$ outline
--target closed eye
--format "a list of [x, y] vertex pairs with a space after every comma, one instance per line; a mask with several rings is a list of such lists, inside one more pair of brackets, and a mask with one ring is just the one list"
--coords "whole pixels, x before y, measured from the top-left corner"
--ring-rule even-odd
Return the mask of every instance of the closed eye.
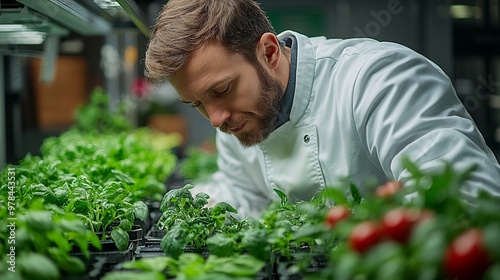
[[204, 105], [201, 102], [201, 101], [192, 102], [184, 101], [181, 100], [181, 102], [185, 104], [189, 104], [189, 105], [194, 108]]
[[231, 89], [231, 84], [227, 84], [223, 89], [218, 90], [218, 89], [213, 91], [218, 95], [223, 95], [228, 93]]
[[202, 102], [198, 101], [196, 102], [191, 103], [191, 107], [195, 108], [199, 107], [203, 105]]

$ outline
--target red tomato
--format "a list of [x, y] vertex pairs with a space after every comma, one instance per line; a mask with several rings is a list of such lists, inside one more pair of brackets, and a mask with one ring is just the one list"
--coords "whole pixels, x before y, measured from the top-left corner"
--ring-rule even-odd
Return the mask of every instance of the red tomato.
[[419, 218], [419, 214], [417, 210], [411, 209], [407, 209], [400, 207], [391, 210], [384, 215], [382, 219], [382, 224], [383, 232], [392, 240], [403, 244], [407, 242], [411, 234], [413, 227]]
[[403, 188], [403, 184], [401, 182], [393, 180], [391, 180], [377, 187], [375, 191], [377, 196], [380, 197], [390, 197], [400, 189]]
[[351, 212], [350, 211], [347, 207], [340, 205], [332, 208], [327, 212], [325, 220], [326, 225], [330, 228], [332, 228], [340, 221], [350, 216]]
[[483, 244], [481, 229], [473, 228], [463, 233], [454, 239], [448, 248], [445, 257], [444, 264], [447, 275], [456, 280], [465, 280], [480, 279], [488, 267], [490, 263], [489, 255]]
[[356, 251], [362, 253], [366, 251], [375, 245], [379, 243], [382, 238], [382, 233], [379, 225], [374, 221], [363, 221], [358, 224], [353, 228], [348, 237], [348, 243], [351, 248]]

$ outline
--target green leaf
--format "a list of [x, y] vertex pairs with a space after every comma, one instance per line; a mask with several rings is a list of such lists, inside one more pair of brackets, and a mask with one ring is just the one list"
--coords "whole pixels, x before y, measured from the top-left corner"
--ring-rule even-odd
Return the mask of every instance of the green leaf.
[[185, 186], [179, 189], [173, 189], [169, 191], [165, 194], [163, 198], [160, 206], [160, 210], [163, 212], [167, 210], [172, 204], [175, 204], [175, 202], [180, 200], [180, 198], [186, 198], [192, 200], [194, 200], [190, 191], [194, 186], [191, 184], [186, 184]]
[[59, 271], [56, 265], [52, 260], [45, 256], [41, 254], [33, 252], [28, 252], [19, 255], [19, 258], [16, 262], [25, 279], [50, 280], [59, 279], [60, 275]]
[[112, 231], [111, 232], [111, 237], [114, 242], [116, 246], [120, 251], [124, 251], [128, 248], [129, 242], [129, 236], [126, 231], [119, 227], [114, 227]]
[[69, 219], [63, 218], [65, 219], [60, 220], [58, 224], [64, 232], [81, 232], [85, 230], [86, 230], [85, 225], [83, 221], [78, 219]]
[[351, 204], [342, 190], [338, 189], [339, 188], [327, 187], [329, 188], [325, 188], [322, 192], [322, 194], [325, 198], [333, 200], [334, 204], [339, 205], [343, 205], [351, 207]]
[[214, 216], [222, 214], [225, 214], [226, 212], [237, 213], [237, 210], [232, 206], [228, 203], [224, 202], [218, 202], [218, 203], [214, 205], [214, 207], [210, 210], [213, 217]]
[[204, 275], [206, 272], [205, 267], [205, 263], [204, 259], [201, 255], [192, 253], [184, 253], [179, 256], [179, 273], [178, 278], [183, 279], [192, 279], [195, 277]]
[[[363, 263], [364, 267], [366, 267], [367, 271], [375, 271], [380, 270], [382, 265], [389, 261], [396, 259], [404, 260], [404, 253], [402, 247], [395, 243], [391, 242], [383, 242], [370, 249], [364, 256]], [[385, 275], [383, 272], [381, 275]], [[397, 273], [394, 271], [390, 271], [392, 272]], [[386, 278], [389, 279], [394, 279], [392, 278]], [[396, 263], [401, 263], [396, 261]], [[384, 273], [389, 273], [388, 271]]]
[[268, 237], [266, 231], [263, 229], [249, 229], [243, 233], [242, 243], [244, 247], [248, 250], [250, 254], [262, 260], [266, 260], [270, 257], [271, 247], [268, 241]]
[[325, 228], [324, 224], [320, 223], [322, 224], [305, 224], [301, 226], [296, 230], [293, 233], [293, 239], [299, 240], [304, 239], [310, 239], [315, 238], [320, 236], [320, 235], [325, 233]]
[[99, 250], [103, 249], [102, 248], [102, 245], [99, 238], [94, 232], [90, 231], [88, 231], [86, 235], [86, 238], [90, 244]]
[[134, 207], [135, 217], [140, 220], [143, 221], [147, 218], [148, 214], [148, 208], [146, 204], [142, 201], [135, 201], [133, 205]]
[[[70, 205], [69, 203], [67, 208], [66, 206], [66, 210], [69, 210], [70, 212], [79, 213], [86, 215], [88, 212], [89, 211], [87, 203], [84, 200], [80, 199], [76, 199], [72, 201], [72, 203], [73, 207], [70, 208], [69, 205]], [[70, 209], [68, 209], [69, 207]]]
[[115, 271], [108, 273], [101, 278], [99, 279], [104, 280], [135, 280], [139, 279], [144, 280], [166, 280], [166, 276], [164, 274], [157, 272], [150, 272], [130, 271]]
[[48, 231], [53, 229], [54, 225], [52, 219], [52, 213], [49, 211], [31, 210], [26, 212], [26, 214], [22, 216], [22, 220], [31, 228], [32, 228], [37, 231]]
[[131, 185], [135, 184], [135, 180], [133, 178], [119, 170], [115, 169], [111, 169], [111, 173], [113, 174], [115, 179], [117, 179], [117, 180], [125, 183]]
[[485, 280], [496, 280], [500, 279], [500, 263], [496, 263], [496, 264], [491, 265], [487, 270], [484, 277]]
[[235, 240], [232, 238], [223, 233], [219, 233], [211, 237], [206, 240], [206, 244], [211, 254], [215, 255], [219, 257], [224, 257], [232, 255], [236, 250], [237, 245]]
[[48, 240], [50, 240], [56, 244], [59, 250], [63, 251], [61, 252], [66, 252], [70, 250], [71, 250], [71, 245], [65, 236], [60, 232], [54, 231], [49, 231], [51, 232], [47, 232], [45, 236], [46, 236]]
[[230, 257], [221, 258], [211, 255], [208, 258], [206, 262], [207, 271], [212, 272], [216, 272], [225, 274], [230, 276], [241, 277], [245, 277], [256, 276], [257, 273], [263, 269], [265, 262], [247, 254], [237, 255]]
[[353, 200], [353, 205], [358, 205], [360, 204], [362, 200], [362, 196], [360, 194], [359, 190], [356, 185], [352, 184], [349, 185], [350, 190], [350, 194]]
[[346, 251], [338, 261], [336, 265], [336, 270], [335, 268], [334, 275], [335, 275], [334, 279], [339, 280], [346, 280], [355, 279], [356, 270], [362, 263], [359, 256], [357, 254], [349, 252]]
[[186, 229], [177, 226], [168, 231], [163, 237], [160, 243], [160, 246], [167, 255], [177, 259], [181, 254], [184, 250], [189, 241], [189, 235]]
[[121, 219], [120, 221], [119, 228], [120, 228], [127, 232], [131, 230], [133, 226], [132, 222], [130, 220], [126, 219]]
[[54, 194], [56, 198], [55, 204], [59, 205], [57, 206], [62, 206], [66, 203], [67, 203], [69, 195], [67, 190], [59, 188], [54, 190]]
[[142, 258], [134, 261], [130, 261], [123, 264], [123, 267], [129, 269], [138, 269], [143, 271], [147, 271], [162, 272], [168, 267], [173, 265], [177, 265], [177, 260], [171, 257], [167, 256], [157, 256], [159, 257], [146, 258]]
[[102, 189], [103, 196], [106, 200], [117, 203], [122, 202], [129, 194], [128, 188], [126, 188], [124, 184], [115, 181], [111, 181], [106, 183], [103, 190]]
[[484, 241], [485, 247], [495, 258], [500, 260], [500, 238], [499, 240], [500, 232], [500, 222], [496, 221], [486, 226], [483, 230]]
[[193, 203], [194, 207], [199, 209], [203, 207], [208, 204], [208, 199], [210, 198], [208, 194], [201, 192], [202, 193], [197, 193], [194, 198], [194, 202]]
[[58, 248], [52, 247], [49, 250], [50, 255], [56, 263], [60, 270], [65, 271], [71, 274], [80, 274], [85, 271], [86, 267], [82, 260], [76, 257], [68, 255], [69, 254], [64, 251]]
[[420, 222], [415, 228], [410, 239], [410, 245], [414, 251], [414, 256], [418, 264], [422, 266], [427, 266], [441, 262], [442, 260], [447, 243], [444, 229], [446, 228], [446, 221], [437, 218], [437, 217], [431, 220]]
[[274, 188], [273, 190], [277, 193], [280, 198], [280, 205], [283, 206], [287, 205], [288, 203], [288, 197], [285, 193], [278, 189]]
[[405, 259], [401, 257], [397, 257], [388, 260], [384, 262], [378, 267], [376, 277], [375, 279], [381, 280], [385, 280], [389, 279], [394, 280], [406, 280], [408, 277], [404, 275], [405, 269]]

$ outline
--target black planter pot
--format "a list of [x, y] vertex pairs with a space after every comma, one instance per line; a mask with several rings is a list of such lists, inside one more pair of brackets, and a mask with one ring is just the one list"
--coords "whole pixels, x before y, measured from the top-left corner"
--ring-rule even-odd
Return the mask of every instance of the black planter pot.
[[149, 212], [145, 220], [144, 221], [138, 220], [140, 219], [135, 218], [134, 223], [134, 225], [136, 225], [140, 227], [144, 233], [148, 232], [150, 229], [153, 223], [152, 222], [152, 218]]
[[88, 260], [80, 251], [72, 252], [71, 255], [80, 258], [86, 265], [86, 271], [84, 275], [80, 276], [72, 276], [64, 277], [64, 279], [75, 280], [90, 280], [99, 279], [108, 272], [113, 270], [116, 265], [128, 261], [133, 260], [134, 256], [134, 243], [130, 243], [128, 248], [123, 251], [119, 251], [111, 240], [103, 240], [101, 243], [103, 247], [103, 251], [91, 251]]
[[[276, 279], [285, 280], [294, 280], [305, 279], [309, 275], [313, 274], [327, 267], [329, 264], [327, 256], [323, 253], [314, 251], [306, 244], [301, 245], [301, 246], [290, 249], [290, 255], [286, 256], [282, 255], [279, 251], [272, 255], [271, 261], [272, 267], [272, 273]], [[291, 272], [289, 268], [300, 263], [302, 263], [302, 270], [298, 272]]]
[[144, 246], [147, 247], [159, 247], [160, 245], [161, 240], [165, 234], [165, 230], [159, 230], [155, 222], [146, 234], [144, 237]]
[[[86, 265], [86, 274], [82, 276], [67, 278], [64, 279], [85, 280], [90, 280], [99, 279], [106, 273], [112, 270], [115, 265], [134, 259], [135, 251], [138, 247], [139, 242], [143, 239], [143, 231], [141, 227], [137, 225], [134, 225], [131, 230], [127, 232], [129, 236], [129, 244], [125, 251], [119, 251], [111, 237], [111, 231], [106, 232], [107, 239], [101, 240], [100, 239], [101, 249], [96, 248], [91, 244], [89, 244], [90, 257], [87, 259], [81, 252], [80, 247], [74, 247], [71, 255], [80, 258]], [[102, 233], [97, 233], [98, 238], [102, 238]]]

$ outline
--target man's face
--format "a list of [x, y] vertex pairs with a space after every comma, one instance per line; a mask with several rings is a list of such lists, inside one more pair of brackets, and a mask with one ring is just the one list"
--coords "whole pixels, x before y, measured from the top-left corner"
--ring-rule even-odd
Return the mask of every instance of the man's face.
[[278, 80], [272, 77], [260, 63], [256, 67], [239, 54], [229, 54], [222, 45], [214, 42], [208, 42], [193, 53], [187, 63], [172, 77], [171, 82], [176, 89], [182, 102], [188, 103], [197, 108], [200, 113], [208, 119], [214, 127], [218, 127], [223, 132], [235, 135], [243, 146], [250, 146], [260, 143], [271, 133], [275, 126], [284, 91], [283, 87]]

